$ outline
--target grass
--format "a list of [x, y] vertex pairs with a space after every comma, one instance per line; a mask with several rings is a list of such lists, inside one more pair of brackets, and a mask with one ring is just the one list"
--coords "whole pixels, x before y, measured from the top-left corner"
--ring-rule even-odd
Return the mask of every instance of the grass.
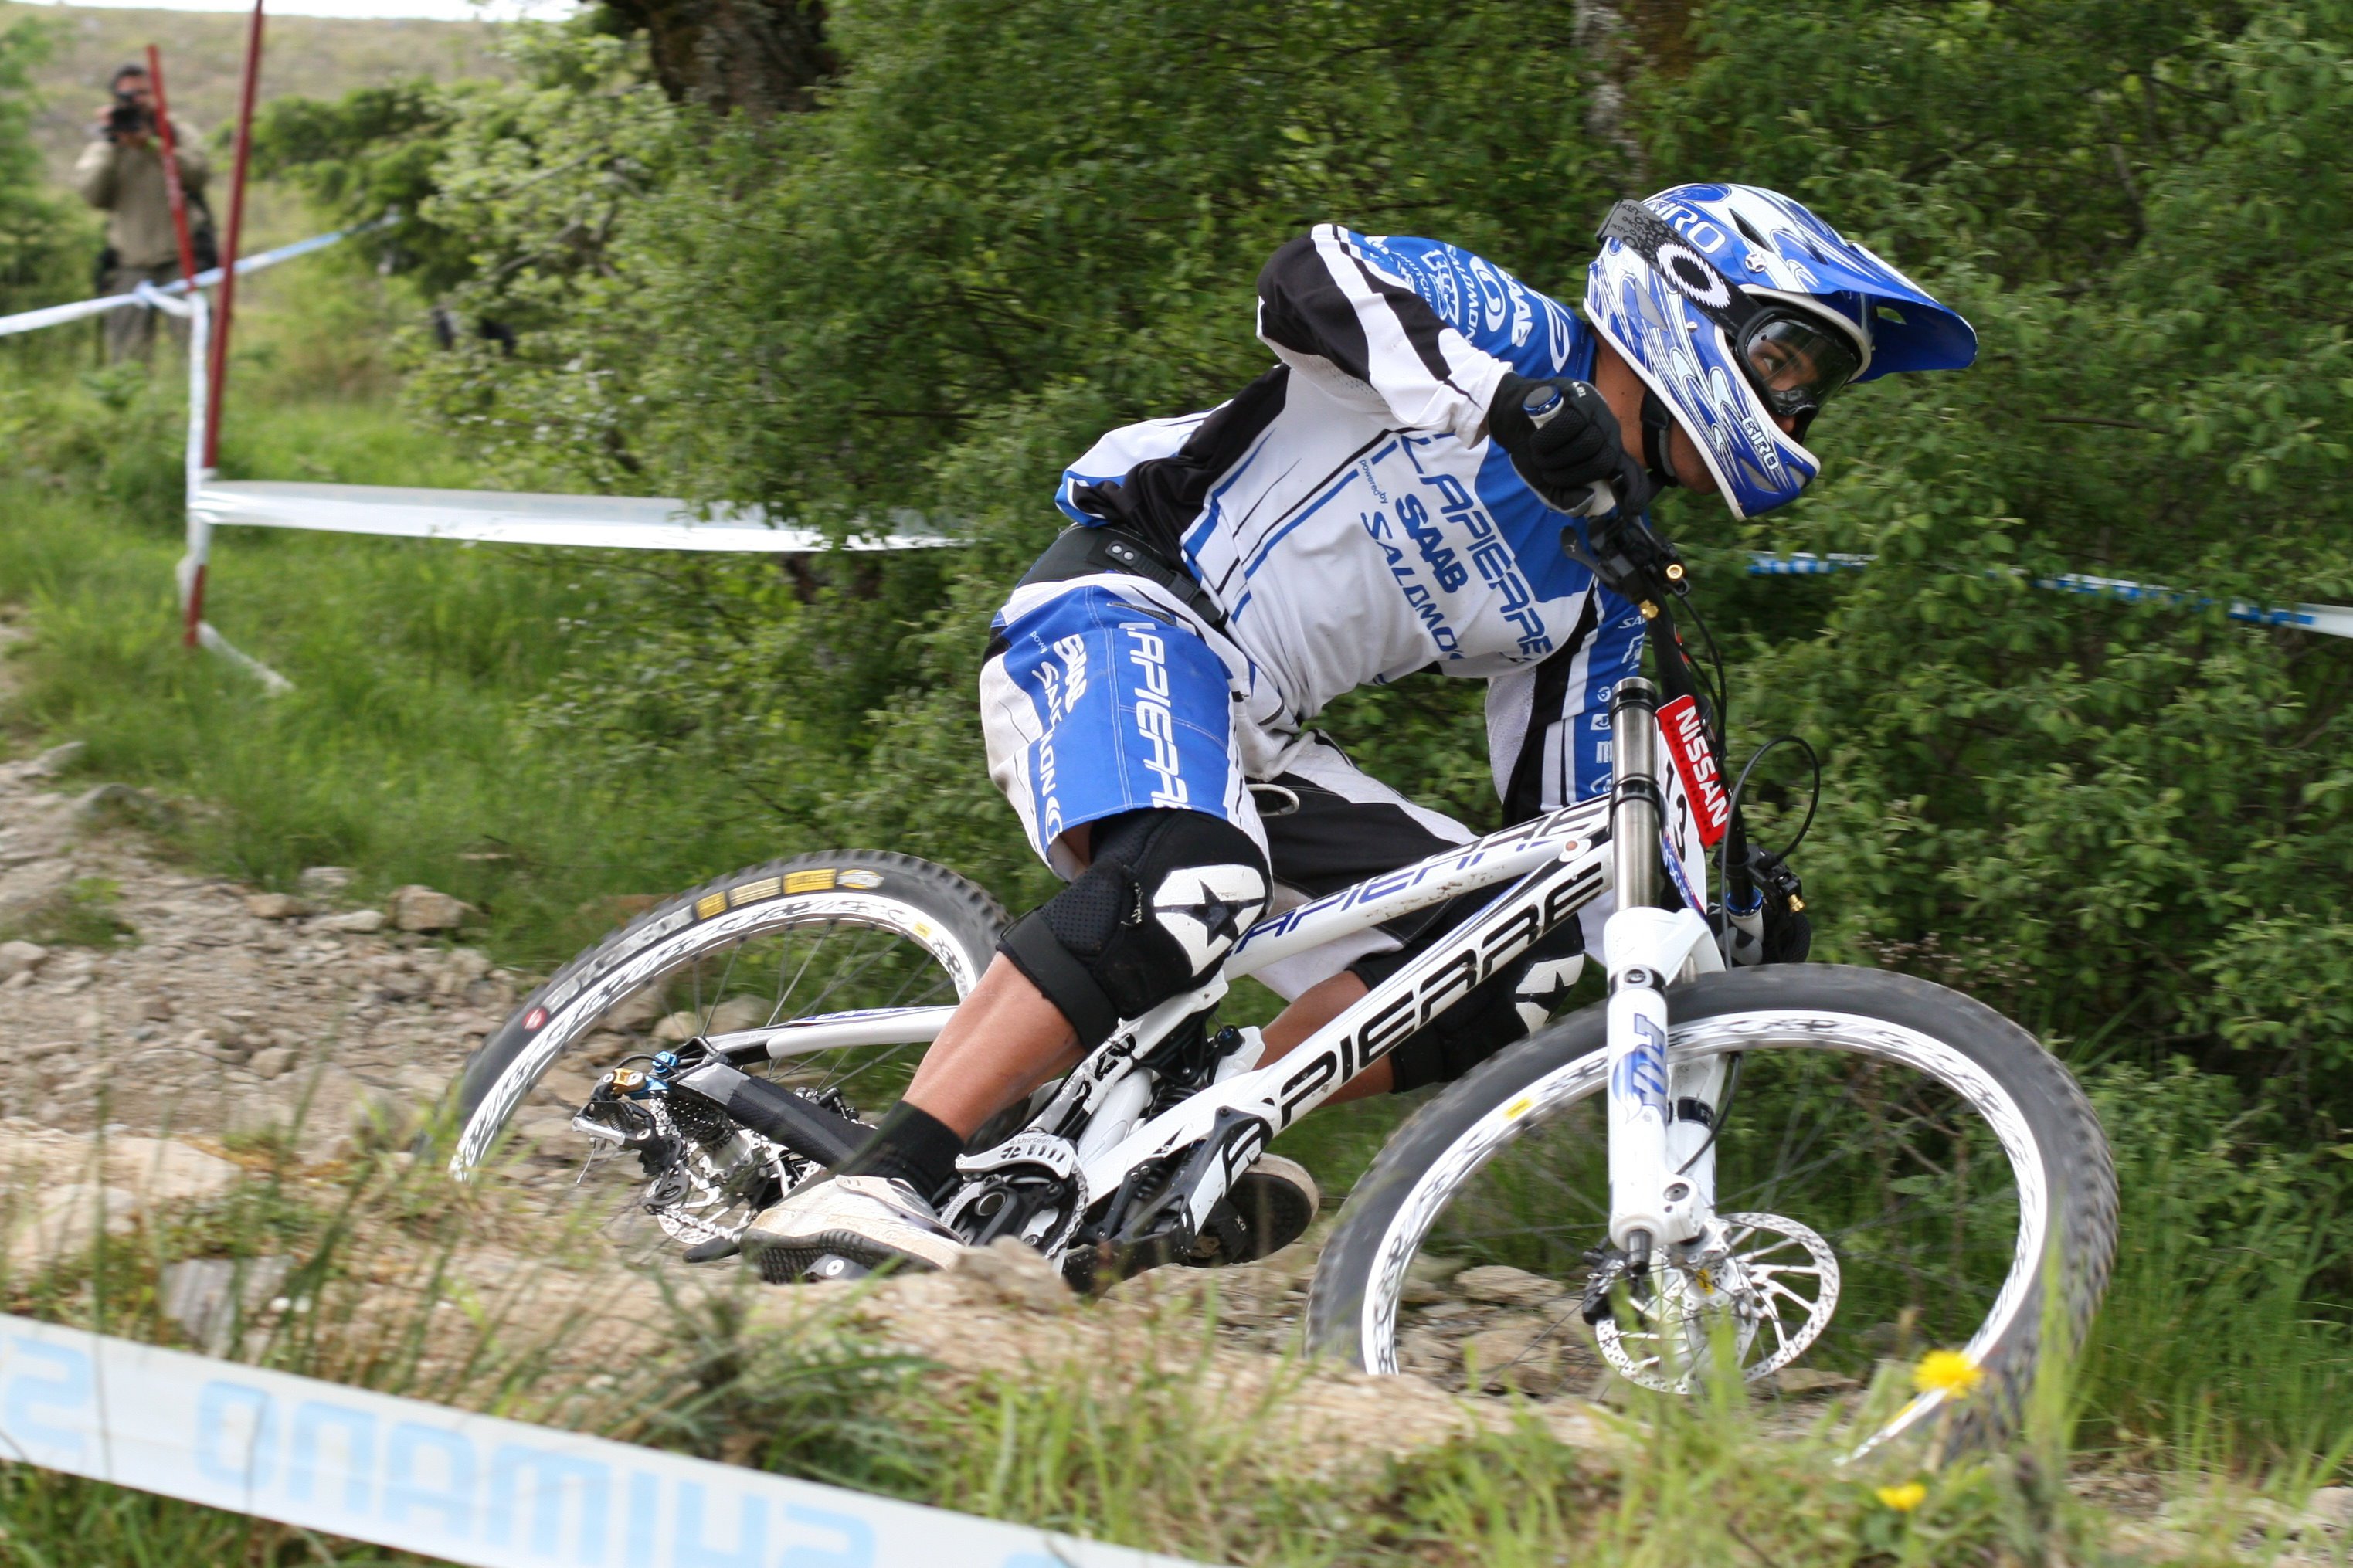
[[58, 898], [36, 910], [30, 918], [0, 928], [0, 938], [29, 940], [46, 945], [64, 945], [107, 948], [136, 940], [136, 930], [118, 915], [120, 885], [105, 878], [82, 878], [69, 885]]
[[[2289, 1467], [2254, 1485], [2183, 1475], [2169, 1485], [2169, 1531], [2156, 1533], [2068, 1490], [2064, 1372], [2043, 1389], [2028, 1438], [2008, 1456], [1924, 1468], [1916, 1451], [1845, 1465], [1836, 1432], [1778, 1423], [1735, 1389], [1630, 1406], [1602, 1449], [1566, 1446], [1531, 1418], [1392, 1457], [1324, 1440], [1303, 1452], [1271, 1436], [1314, 1388], [1303, 1369], [1240, 1402], [1206, 1394], [1201, 1372], [1214, 1340], [1198, 1307], [1170, 1307], [1119, 1354], [965, 1377], [884, 1351], [838, 1310], [784, 1321], [759, 1318], [729, 1295], [646, 1309], [577, 1293], [552, 1310], [534, 1291], [546, 1268], [492, 1267], [500, 1288], [481, 1289], [483, 1246], [575, 1262], [597, 1256], [592, 1237], [544, 1235], [488, 1195], [454, 1196], [437, 1173], [383, 1154], [335, 1171], [302, 1171], [265, 1154], [229, 1192], [151, 1218], [129, 1235], [0, 1280], [10, 1310], [169, 1344], [185, 1336], [162, 1309], [162, 1270], [185, 1256], [284, 1258], [283, 1310], [258, 1305], [241, 1323], [238, 1359], [1212, 1562], [1311, 1565], [1593, 1563], [1599, 1568], [1662, 1568], [1716, 1560], [1817, 1568], [2001, 1563], [2263, 1563], [2274, 1554], [2316, 1471]], [[21, 1467], [0, 1468], [0, 1563], [366, 1563], [402, 1560], [380, 1550]]]
[[[604, 894], [663, 892], [784, 850], [757, 804], [685, 773], [647, 772], [620, 781], [525, 724], [531, 704], [571, 695], [572, 633], [598, 616], [601, 588], [575, 552], [230, 529], [215, 540], [208, 616], [232, 641], [291, 678], [294, 692], [274, 699], [221, 660], [186, 658], [174, 638], [174, 568], [180, 554], [177, 378], [52, 366], [42, 379], [0, 395], [0, 435], [12, 424], [28, 460], [0, 478], [0, 598], [28, 610], [39, 641], [19, 668], [14, 721], [24, 740], [84, 739], [83, 775], [143, 784], [207, 803], [181, 831], [192, 854], [259, 885], [285, 887], [310, 864], [358, 867], [363, 898], [413, 881], [453, 891], [492, 912], [487, 941], [520, 961], [549, 965], [600, 934], [606, 917], [578, 912]], [[221, 466], [229, 476], [462, 487], [477, 478], [441, 438], [408, 424], [390, 406], [383, 352], [396, 309], [366, 274], [318, 260], [327, 280], [265, 273], [242, 321]]]

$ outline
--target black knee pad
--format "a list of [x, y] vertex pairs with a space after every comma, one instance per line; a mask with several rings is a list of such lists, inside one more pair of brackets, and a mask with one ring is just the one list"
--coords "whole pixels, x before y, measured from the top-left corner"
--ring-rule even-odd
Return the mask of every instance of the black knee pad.
[[1008, 928], [998, 948], [1064, 1015], [1087, 1049], [1107, 1037], [1122, 1018], [1133, 1018], [1205, 979], [1265, 909], [1270, 889], [1267, 861], [1247, 834], [1220, 819], [1185, 810], [1146, 810], [1096, 822], [1091, 868], [1058, 895]]

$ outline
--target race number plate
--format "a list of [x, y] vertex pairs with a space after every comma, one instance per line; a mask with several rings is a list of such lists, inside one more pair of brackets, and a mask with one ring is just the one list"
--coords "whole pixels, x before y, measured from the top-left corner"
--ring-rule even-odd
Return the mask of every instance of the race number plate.
[[1683, 695], [1659, 708], [1656, 717], [1672, 767], [1666, 789], [1667, 831], [1686, 868], [1695, 869], [1704, 863], [1706, 853], [1722, 840], [1729, 825], [1730, 808], [1728, 795], [1705, 735], [1702, 716], [1694, 699]]

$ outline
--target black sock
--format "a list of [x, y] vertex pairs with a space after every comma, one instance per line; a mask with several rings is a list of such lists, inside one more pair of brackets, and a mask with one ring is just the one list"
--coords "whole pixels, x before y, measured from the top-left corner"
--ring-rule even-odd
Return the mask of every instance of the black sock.
[[885, 1117], [866, 1143], [833, 1169], [836, 1175], [865, 1174], [906, 1182], [929, 1202], [954, 1180], [955, 1161], [963, 1152], [965, 1140], [945, 1124], [911, 1103], [901, 1101]]

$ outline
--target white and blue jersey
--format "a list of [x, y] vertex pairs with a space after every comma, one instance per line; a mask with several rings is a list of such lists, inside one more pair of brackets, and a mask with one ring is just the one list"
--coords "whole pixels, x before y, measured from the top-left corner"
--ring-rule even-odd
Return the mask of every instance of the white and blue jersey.
[[[1597, 340], [1570, 310], [1470, 252], [1426, 239], [1367, 237], [1327, 224], [1282, 247], [1260, 276], [1258, 332], [1280, 363], [1210, 412], [1127, 426], [1105, 435], [1065, 473], [1058, 501], [1082, 525], [1114, 521], [1185, 563], [1226, 614], [1214, 630], [1165, 589], [1116, 573], [1022, 586], [997, 618], [999, 647], [982, 679], [993, 773], [1049, 858], [1054, 832], [1168, 796], [1166, 746], [1136, 724], [1169, 700], [1133, 682], [1184, 677], [1209, 688], [1176, 700], [1176, 760], [1190, 802], [1269, 841], [1247, 790], [1299, 761], [1307, 721], [1342, 693], [1422, 670], [1487, 680], [1491, 765], [1509, 813], [1525, 816], [1608, 787], [1607, 693], [1639, 665], [1642, 621], [1563, 551], [1563, 530], [1582, 526], [1540, 500], [1486, 434], [1486, 410], [1504, 374], [1591, 380]], [[1136, 661], [1121, 639], [1196, 637], [1208, 654]], [[1070, 653], [1082, 653], [1096, 700], [1071, 706]], [[1220, 702], [1228, 720], [1225, 743], [1187, 742]], [[1276, 881], [1296, 885], [1276, 854]]]

